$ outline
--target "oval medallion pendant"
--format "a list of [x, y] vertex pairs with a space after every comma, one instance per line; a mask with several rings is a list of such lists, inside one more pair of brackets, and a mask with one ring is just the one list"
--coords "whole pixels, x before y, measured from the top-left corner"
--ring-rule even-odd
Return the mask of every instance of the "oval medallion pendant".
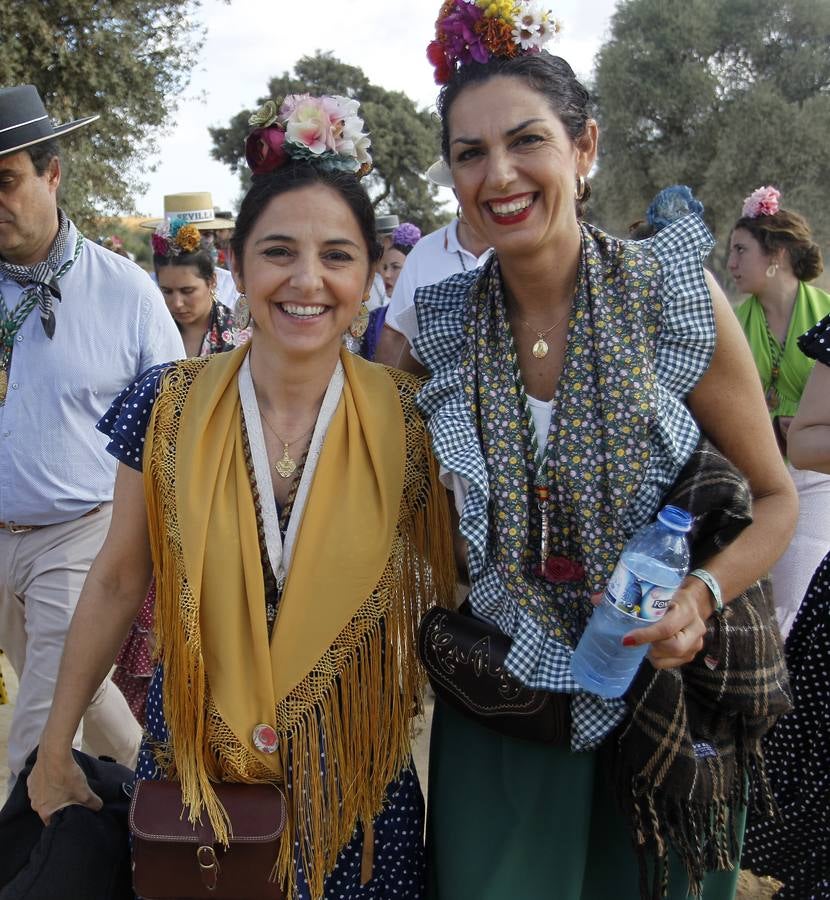
[[532, 352], [535, 357], [540, 359], [545, 357], [549, 351], [549, 347], [546, 341], [540, 337], [532, 348]]
[[276, 752], [278, 744], [278, 739], [277, 734], [274, 728], [267, 724], [259, 724], [253, 729], [252, 738], [253, 743], [257, 750], [267, 754], [271, 754]]

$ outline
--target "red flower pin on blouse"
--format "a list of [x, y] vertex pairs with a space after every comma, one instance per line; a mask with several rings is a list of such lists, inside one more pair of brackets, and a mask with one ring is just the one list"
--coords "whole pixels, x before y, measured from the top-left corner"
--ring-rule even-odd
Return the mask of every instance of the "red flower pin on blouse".
[[544, 567], [537, 566], [535, 572], [538, 577], [542, 577], [552, 583], [570, 583], [582, 581], [585, 574], [584, 567], [579, 563], [562, 556], [547, 556]]

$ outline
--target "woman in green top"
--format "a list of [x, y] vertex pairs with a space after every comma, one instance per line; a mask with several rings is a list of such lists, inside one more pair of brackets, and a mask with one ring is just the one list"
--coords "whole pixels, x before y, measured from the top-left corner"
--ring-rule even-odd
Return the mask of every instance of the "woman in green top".
[[[824, 270], [820, 250], [812, 238], [809, 224], [797, 213], [779, 207], [779, 192], [773, 187], [761, 187], [745, 200], [741, 218], [734, 224], [730, 242], [729, 271], [740, 290], [752, 295], [737, 308], [737, 315], [752, 351], [763, 385], [770, 414], [785, 456], [787, 429], [796, 412], [814, 361], [799, 351], [797, 339], [830, 312], [830, 294], [808, 284]], [[772, 570], [777, 617], [784, 638], [789, 631], [811, 578], [830, 545], [830, 476], [789, 468], [801, 500], [797, 531], [789, 547]]]

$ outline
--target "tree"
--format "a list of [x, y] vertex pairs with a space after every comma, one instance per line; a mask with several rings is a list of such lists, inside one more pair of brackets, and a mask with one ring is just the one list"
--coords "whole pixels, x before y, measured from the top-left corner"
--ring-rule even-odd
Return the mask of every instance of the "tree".
[[[258, 105], [270, 98], [279, 102], [288, 94], [299, 93], [344, 95], [359, 101], [366, 129], [371, 135], [374, 170], [363, 180], [378, 211], [398, 214], [401, 219], [416, 222], [425, 231], [434, 230], [447, 219], [435, 202], [436, 189], [424, 177], [425, 170], [439, 155], [440, 137], [438, 124], [426, 110], [418, 110], [408, 96], [372, 84], [360, 68], [343, 63], [330, 54], [318, 52], [314, 55], [302, 57], [295, 65], [293, 76], [287, 71], [269, 82], [267, 95], [258, 101]], [[212, 156], [241, 174], [243, 188], [249, 184], [249, 174], [244, 162], [244, 140], [250, 129], [248, 118], [253, 110], [245, 109], [232, 118], [228, 126], [209, 129], [214, 143]]]
[[613, 17], [610, 40], [599, 50], [596, 87], [601, 136], [594, 209], [596, 218], [616, 231], [624, 230], [626, 223], [640, 218], [657, 190], [676, 181], [691, 185], [706, 207], [706, 218], [723, 245], [740, 211], [743, 198], [761, 184], [775, 184], [782, 192], [784, 205], [805, 215], [825, 247], [830, 239], [830, 211], [826, 202], [826, 187], [830, 179], [830, 7], [826, 0], [622, 0]]
[[105, 3], [89, 0], [52, 0], [48, 2], [22, 3], [17, 0], [0, 0], [0, 85], [35, 83], [51, 116], [59, 122], [99, 113], [100, 120], [60, 140], [65, 172], [61, 203], [80, 226], [90, 228], [100, 213], [132, 208], [132, 194], [141, 187], [139, 164], [154, 147], [154, 136], [164, 127], [175, 107], [175, 98], [186, 85], [204, 35], [191, 19], [201, 0], [115, 0]]

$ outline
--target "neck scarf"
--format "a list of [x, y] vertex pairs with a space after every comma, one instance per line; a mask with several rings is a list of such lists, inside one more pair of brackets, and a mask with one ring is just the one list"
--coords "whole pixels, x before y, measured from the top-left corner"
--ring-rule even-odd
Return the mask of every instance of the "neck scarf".
[[[264, 587], [252, 486], [245, 461], [237, 373], [248, 348], [176, 364], [165, 377], [151, 420], [145, 450], [145, 491], [158, 594], [157, 627], [164, 681], [164, 711], [172, 739], [160, 762], [168, 776], [179, 779], [192, 822], [205, 811], [220, 840], [227, 841], [228, 822], [210, 781], [287, 781], [290, 818], [275, 870], [291, 896], [295, 875], [295, 843], [314, 896], [321, 896], [324, 879], [359, 821], [369, 823], [381, 809], [385, 788], [408, 762], [412, 701], [423, 687], [413, 639], [419, 617], [436, 596], [451, 596], [454, 578], [446, 501], [414, 402], [417, 380], [367, 363], [344, 351], [341, 358], [346, 378], [341, 398], [329, 425], [299, 527], [273, 632], [269, 641], [264, 608]], [[275, 727], [279, 740], [276, 754], [257, 751], [251, 733], [259, 722]]]
[[656, 289], [657, 272], [645, 266], [624, 268], [620, 289], [609, 291], [605, 275], [607, 267], [590, 234], [585, 232], [578, 285], [568, 325], [568, 346], [553, 405], [549, 434], [538, 438], [547, 445], [547, 476], [551, 494], [550, 553], [583, 565], [585, 580], [550, 583], [532, 574], [539, 554], [540, 515], [533, 491], [535, 460], [521, 389], [516, 382], [516, 354], [506, 314], [504, 292], [497, 259], [487, 262], [480, 280], [474, 313], [469, 319], [463, 380], [474, 387], [468, 396], [487, 463], [492, 510], [491, 521], [493, 556], [506, 591], [536, 624], [564, 644], [574, 647], [590, 611], [589, 594], [602, 589], [612, 571], [628, 533], [621, 516], [642, 481], [649, 459], [649, 423], [657, 409], [655, 374], [650, 364], [660, 310], [656, 301], [643, 313], [643, 304], [636, 300], [625, 314], [614, 312], [620, 297], [649, 297]]
[[751, 348], [765, 393], [774, 387], [779, 403], [770, 411], [771, 417], [795, 415], [814, 361], [803, 354], [798, 347], [798, 338], [830, 312], [830, 295], [811, 285], [800, 281], [779, 365], [778, 378], [773, 379], [773, 355], [770, 345], [770, 335], [764, 310], [756, 296], [752, 296], [737, 308], [737, 315]]
[[69, 221], [63, 211], [58, 209], [58, 231], [45, 260], [31, 266], [17, 265], [0, 258], [0, 272], [23, 287], [31, 289], [29, 294], [36, 297], [41, 321], [44, 331], [49, 338], [53, 338], [56, 324], [53, 303], [54, 298], [61, 299], [61, 295], [58, 280], [66, 270], [58, 271], [65, 251], [69, 230]]

